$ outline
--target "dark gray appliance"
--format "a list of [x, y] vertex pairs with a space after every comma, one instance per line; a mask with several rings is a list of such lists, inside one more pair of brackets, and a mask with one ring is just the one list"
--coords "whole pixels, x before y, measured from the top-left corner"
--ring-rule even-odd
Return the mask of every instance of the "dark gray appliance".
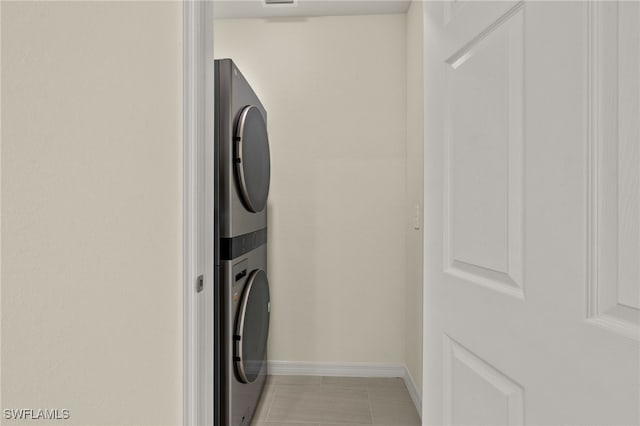
[[215, 60], [215, 117], [216, 135], [215, 148], [216, 174], [215, 233], [216, 246], [215, 253], [216, 277], [215, 306], [218, 313], [215, 339], [215, 424], [221, 426], [249, 426], [264, 385], [267, 372], [267, 341], [269, 329], [270, 307], [269, 286], [267, 276], [267, 202], [270, 180], [270, 157], [265, 108], [231, 59]]
[[220, 215], [220, 238], [231, 238], [264, 229], [267, 225], [267, 214], [266, 205], [270, 182], [270, 156], [268, 135], [266, 125], [267, 112], [250, 86], [233, 62], [229, 58], [216, 61], [216, 122], [217, 146], [219, 150], [219, 169], [220, 185], [219, 189]]

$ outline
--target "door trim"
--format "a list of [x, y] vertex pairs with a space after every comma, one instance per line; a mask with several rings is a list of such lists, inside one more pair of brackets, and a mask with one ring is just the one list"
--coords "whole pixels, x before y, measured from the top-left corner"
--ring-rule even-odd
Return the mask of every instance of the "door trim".
[[[213, 425], [214, 396], [213, 392], [214, 374], [213, 365], [214, 347], [213, 337], [214, 325], [213, 285], [214, 273], [214, 194], [213, 189], [214, 163], [213, 159], [214, 139], [213, 115], [214, 109], [213, 16], [213, 0], [183, 0], [183, 298], [183, 425]], [[198, 284], [200, 275], [203, 279], [200, 291]]]

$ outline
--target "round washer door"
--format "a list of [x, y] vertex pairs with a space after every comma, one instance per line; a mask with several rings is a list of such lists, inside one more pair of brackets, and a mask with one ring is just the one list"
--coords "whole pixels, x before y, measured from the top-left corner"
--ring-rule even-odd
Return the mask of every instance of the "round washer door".
[[234, 358], [239, 379], [244, 383], [251, 383], [258, 377], [263, 365], [266, 361], [267, 341], [269, 329], [270, 309], [270, 301], [269, 286], [266, 274], [263, 270], [258, 269], [251, 272], [247, 281], [239, 308], [236, 326], [235, 345], [235, 351]]
[[269, 191], [270, 179], [270, 157], [268, 135], [265, 121], [261, 111], [255, 106], [251, 105], [243, 108], [237, 120], [235, 135], [235, 171], [240, 194], [245, 207], [250, 211], [256, 213], [261, 211], [265, 208]]

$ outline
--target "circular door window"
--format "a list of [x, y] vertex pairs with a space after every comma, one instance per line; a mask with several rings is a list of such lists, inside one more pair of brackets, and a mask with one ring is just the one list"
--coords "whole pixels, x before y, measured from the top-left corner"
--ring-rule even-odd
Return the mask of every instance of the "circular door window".
[[235, 341], [235, 358], [236, 370], [240, 379], [244, 383], [250, 383], [256, 380], [266, 360], [267, 341], [269, 328], [270, 306], [269, 286], [266, 274], [263, 270], [254, 270], [250, 274], [245, 287], [238, 313]]
[[235, 171], [240, 194], [246, 208], [252, 212], [260, 212], [265, 208], [269, 191], [270, 177], [270, 157], [268, 137], [266, 125], [263, 115], [256, 106], [246, 106], [241, 112], [238, 118], [235, 135]]

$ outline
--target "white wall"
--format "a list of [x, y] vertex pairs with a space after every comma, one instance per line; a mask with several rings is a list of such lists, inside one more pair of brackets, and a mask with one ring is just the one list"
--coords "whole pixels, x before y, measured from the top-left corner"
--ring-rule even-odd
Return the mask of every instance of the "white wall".
[[[424, 120], [423, 45], [423, 2], [418, 0], [412, 2], [407, 13], [406, 37], [407, 43], [407, 110], [406, 187], [407, 194], [406, 207], [406, 261], [407, 281], [405, 319], [406, 338], [405, 343], [405, 358], [407, 367], [417, 389], [422, 390], [422, 338], [423, 236], [422, 224], [423, 200], [423, 151]], [[418, 217], [416, 224], [416, 213]]]
[[1, 202], [2, 355], [1, 408], [69, 408], [71, 419], [58, 423], [81, 425], [148, 425], [181, 424], [182, 420], [182, 7], [180, 2], [1, 2], [2, 65]]
[[233, 58], [267, 108], [272, 160], [272, 178], [269, 205], [269, 273], [272, 295], [272, 319], [269, 350], [271, 359], [293, 361], [403, 363], [405, 350], [405, 252], [406, 204], [405, 200], [406, 130], [405, 15], [366, 16], [274, 19], [218, 20], [214, 27], [215, 56]]

